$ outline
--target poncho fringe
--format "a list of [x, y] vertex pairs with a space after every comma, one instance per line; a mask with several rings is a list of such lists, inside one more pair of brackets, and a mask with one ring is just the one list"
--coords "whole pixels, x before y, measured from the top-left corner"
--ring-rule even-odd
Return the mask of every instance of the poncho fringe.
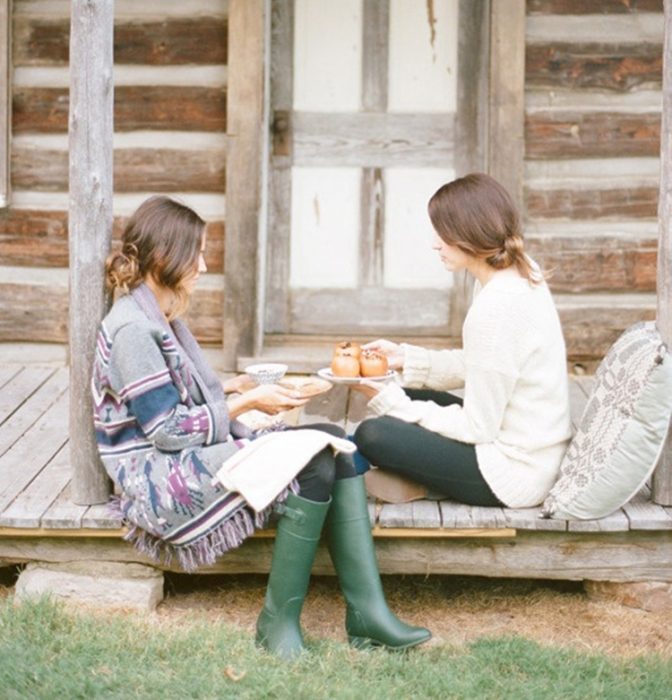
[[[131, 527], [123, 539], [129, 542], [141, 553], [160, 565], [169, 567], [175, 559], [183, 570], [190, 573], [201, 567], [215, 565], [217, 559], [229, 551], [237, 548], [258, 529], [266, 526], [276, 504], [285, 502], [290, 493], [299, 494], [299, 484], [294, 479], [291, 484], [280, 493], [273, 503], [260, 512], [255, 512], [248, 506], [243, 507], [196, 540], [187, 545], [175, 545], [159, 538], [138, 526], [125, 521]], [[108, 503], [112, 516], [124, 518], [120, 496], [116, 496]]]

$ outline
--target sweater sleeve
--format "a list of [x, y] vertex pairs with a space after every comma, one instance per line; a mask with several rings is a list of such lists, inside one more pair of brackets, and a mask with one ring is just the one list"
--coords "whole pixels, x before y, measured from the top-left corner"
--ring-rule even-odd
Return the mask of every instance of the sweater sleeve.
[[161, 349], [161, 344], [170, 340], [159, 332], [150, 329], [140, 324], [129, 324], [118, 331], [114, 339], [110, 361], [112, 387], [137, 421], [144, 434], [160, 451], [179, 451], [187, 447], [211, 444], [224, 441], [228, 433], [228, 414], [226, 405], [212, 404], [188, 405], [172, 381], [170, 372]]
[[402, 382], [404, 386], [414, 388], [426, 387], [438, 390], [449, 390], [464, 386], [465, 375], [464, 354], [461, 349], [435, 351], [408, 344], [403, 344], [404, 354], [404, 362], [402, 374]]
[[446, 406], [440, 406], [431, 401], [412, 401], [398, 385], [390, 384], [369, 402], [369, 410], [378, 415], [388, 415], [410, 423], [415, 423], [431, 431], [452, 439], [471, 444], [480, 444], [494, 441], [499, 433], [506, 407], [516, 384], [516, 378], [509, 374], [476, 366], [467, 366], [465, 392], [463, 407], [457, 404]]

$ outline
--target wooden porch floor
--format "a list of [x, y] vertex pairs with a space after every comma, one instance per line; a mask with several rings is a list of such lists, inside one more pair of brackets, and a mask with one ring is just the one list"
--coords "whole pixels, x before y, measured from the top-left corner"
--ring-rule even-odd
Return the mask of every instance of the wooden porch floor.
[[[68, 428], [68, 371], [63, 367], [9, 364], [0, 368], [0, 537], [75, 537], [120, 538], [125, 531], [120, 521], [109, 514], [106, 505], [78, 506], [70, 501], [70, 474]], [[659, 506], [650, 501], [645, 488], [636, 498], [617, 512], [603, 519], [591, 521], [544, 520], [538, 517], [539, 509], [519, 509], [470, 507], [452, 502], [424, 500], [405, 504], [371, 504], [372, 523], [376, 537], [453, 538], [476, 537], [515, 537], [518, 531], [528, 531], [612, 533], [637, 530], [672, 531], [672, 509]], [[328, 421], [342, 425], [350, 434], [363, 417], [365, 407], [361, 396], [342, 387], [335, 387], [328, 393], [314, 399], [296, 415], [287, 417], [300, 424]], [[584, 406], [592, 378], [574, 376], [571, 382], [572, 414], [575, 420]]]

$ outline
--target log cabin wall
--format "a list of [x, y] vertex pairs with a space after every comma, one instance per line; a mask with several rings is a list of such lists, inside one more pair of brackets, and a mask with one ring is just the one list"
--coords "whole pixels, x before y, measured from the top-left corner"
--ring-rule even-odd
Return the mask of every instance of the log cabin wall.
[[[554, 273], [551, 282], [564, 325], [570, 357], [578, 360], [602, 356], [615, 337], [633, 321], [655, 316], [656, 223], [663, 35], [662, 0], [527, 0], [524, 197], [526, 234], [531, 254]], [[228, 0], [185, 0], [180, 2], [115, 0], [115, 239], [119, 237], [125, 219], [150, 192], [177, 194], [209, 221], [208, 272], [199, 286], [189, 319], [201, 342], [222, 343]], [[11, 207], [0, 211], [0, 341], [67, 342], [67, 129], [69, 2], [65, 0], [14, 0], [12, 18], [13, 45]]]
[[[180, 2], [116, 0], [114, 48], [115, 115], [114, 164], [114, 238], [118, 240], [126, 219], [147, 195], [157, 193], [174, 195], [195, 208], [208, 222], [207, 275], [203, 276], [190, 313], [190, 322], [201, 342], [221, 344], [222, 336], [225, 159], [226, 155], [227, 0], [185, 0]], [[11, 166], [11, 206], [0, 211], [0, 341], [67, 342], [68, 291], [67, 211], [68, 207], [68, 103], [69, 1], [14, 0], [12, 17], [13, 51]]]
[[532, 255], [545, 267], [554, 271], [550, 281], [563, 320], [569, 355], [578, 359], [603, 355], [621, 330], [637, 320], [655, 318], [657, 223], [661, 110], [662, 106], [663, 0], [527, 0], [526, 37], [525, 154], [524, 193], [527, 240]]

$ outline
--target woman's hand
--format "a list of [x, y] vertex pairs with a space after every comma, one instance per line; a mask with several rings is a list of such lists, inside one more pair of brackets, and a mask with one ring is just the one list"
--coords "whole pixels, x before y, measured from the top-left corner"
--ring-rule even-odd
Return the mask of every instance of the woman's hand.
[[246, 374], [242, 374], [224, 381], [222, 384], [223, 389], [226, 394], [233, 393], [244, 393], [257, 387], [257, 384]]
[[241, 395], [228, 401], [230, 416], [235, 417], [246, 411], [254, 409], [270, 415], [276, 415], [286, 410], [305, 405], [309, 399], [301, 397], [300, 392], [275, 384], [258, 385]]
[[405, 353], [401, 345], [385, 339], [378, 339], [362, 346], [362, 350], [373, 350], [383, 355], [387, 358], [390, 369], [399, 369], [403, 368]]

